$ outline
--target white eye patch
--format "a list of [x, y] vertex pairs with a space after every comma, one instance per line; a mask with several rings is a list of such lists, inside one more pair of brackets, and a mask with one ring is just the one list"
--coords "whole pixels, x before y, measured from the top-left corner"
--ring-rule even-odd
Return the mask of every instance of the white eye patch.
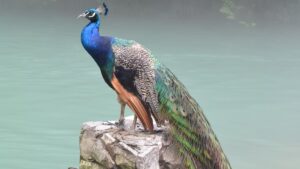
[[87, 17], [92, 18], [97, 14], [95, 13], [93, 13], [93, 15]]

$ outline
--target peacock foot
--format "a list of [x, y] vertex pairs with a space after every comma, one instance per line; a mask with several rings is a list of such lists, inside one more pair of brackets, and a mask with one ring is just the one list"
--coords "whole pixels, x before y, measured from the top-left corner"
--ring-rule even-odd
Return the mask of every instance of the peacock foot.
[[130, 130], [133, 131], [135, 131], [136, 125], [135, 123], [132, 123], [131, 127], [130, 125]]
[[125, 127], [125, 120], [123, 119], [119, 119], [119, 122], [117, 124], [118, 127], [122, 129], [126, 128]]

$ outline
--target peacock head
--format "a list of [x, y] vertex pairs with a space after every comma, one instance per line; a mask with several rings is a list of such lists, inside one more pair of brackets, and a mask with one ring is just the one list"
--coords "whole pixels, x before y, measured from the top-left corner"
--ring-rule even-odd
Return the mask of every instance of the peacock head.
[[89, 20], [91, 21], [89, 22], [100, 22], [100, 16], [102, 15], [106, 16], [108, 13], [108, 9], [106, 4], [104, 3], [97, 8], [96, 9], [94, 8], [89, 9], [84, 12], [77, 17], [79, 18], [83, 18], [83, 17]]

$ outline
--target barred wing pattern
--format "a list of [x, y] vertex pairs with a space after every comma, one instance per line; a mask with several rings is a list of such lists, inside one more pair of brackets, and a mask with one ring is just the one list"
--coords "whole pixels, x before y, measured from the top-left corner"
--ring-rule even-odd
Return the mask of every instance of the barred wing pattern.
[[158, 115], [159, 108], [157, 92], [155, 90], [155, 70], [154, 72], [155, 64], [155, 60], [152, 56], [149, 50], [146, 49], [141, 45], [134, 41], [129, 41], [120, 39], [116, 39], [112, 47], [115, 58], [115, 68], [114, 72], [116, 76], [124, 87], [124, 88], [133, 93], [140, 98], [145, 108], [147, 109], [148, 113], [152, 114], [156, 121], [160, 122]]

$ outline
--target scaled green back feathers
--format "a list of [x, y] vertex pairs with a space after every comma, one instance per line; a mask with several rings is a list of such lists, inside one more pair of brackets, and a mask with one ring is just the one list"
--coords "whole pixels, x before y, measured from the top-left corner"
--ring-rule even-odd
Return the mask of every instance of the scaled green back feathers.
[[204, 115], [202, 110], [195, 100], [189, 94], [184, 86], [175, 76], [170, 70], [163, 65], [159, 64], [156, 69], [156, 89], [158, 93], [160, 105], [160, 112], [163, 117], [168, 120], [171, 126], [171, 133], [176, 143], [180, 149], [181, 153], [184, 157], [186, 165], [189, 169], [230, 169], [231, 167], [221, 147], [217, 138], [211, 128], [209, 123]]

